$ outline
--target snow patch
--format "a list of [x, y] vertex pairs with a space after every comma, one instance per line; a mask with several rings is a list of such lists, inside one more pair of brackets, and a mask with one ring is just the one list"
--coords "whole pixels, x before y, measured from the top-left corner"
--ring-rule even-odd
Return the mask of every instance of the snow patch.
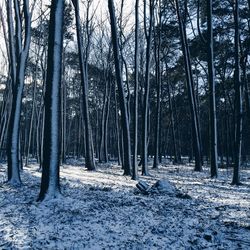
[[[35, 202], [39, 192], [40, 175], [37, 165], [32, 165], [22, 171], [22, 178], [24, 185], [17, 189], [3, 183], [0, 186], [0, 248], [6, 249], [75, 249], [189, 249], [249, 249], [250, 245], [249, 237], [250, 213], [249, 170], [242, 171], [242, 175], [245, 181], [245, 186], [235, 187], [230, 185], [231, 175], [220, 169], [220, 177], [216, 180], [210, 180], [208, 169], [201, 173], [193, 172], [192, 168], [185, 166], [175, 166], [161, 167], [157, 170], [151, 170], [152, 177], [141, 177], [140, 179], [148, 183], [150, 187], [160, 180], [168, 180], [158, 182], [160, 187], [167, 187], [168, 191], [174, 191], [172, 185], [181, 192], [190, 195], [193, 199], [180, 199], [175, 196], [162, 193], [144, 195], [137, 192], [135, 186], [137, 182], [128, 177], [123, 176], [123, 171], [116, 164], [110, 166], [100, 165], [96, 172], [87, 172], [83, 166], [64, 165], [61, 169], [61, 181], [62, 197], [39, 203]], [[4, 180], [6, 175], [1, 166], [0, 180]], [[6, 165], [2, 166], [6, 169]]]

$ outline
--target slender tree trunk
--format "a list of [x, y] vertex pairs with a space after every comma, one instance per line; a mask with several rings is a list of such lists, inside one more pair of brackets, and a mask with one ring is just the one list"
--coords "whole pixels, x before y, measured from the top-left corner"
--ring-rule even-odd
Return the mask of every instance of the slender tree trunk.
[[[179, 124], [178, 122], [174, 123], [176, 122], [174, 121], [178, 119], [177, 115], [177, 111], [175, 99], [174, 93], [173, 95], [173, 96], [171, 100], [173, 112], [174, 131], [176, 130], [177, 135], [175, 140], [176, 140], [177, 157], [177, 162], [180, 163], [182, 162], [181, 155], [181, 151], [180, 134]], [[171, 91], [170, 90], [170, 94], [171, 96]], [[173, 94], [174, 92], [173, 90], [172, 92]], [[168, 86], [171, 87], [171, 85]]]
[[6, 137], [6, 134], [9, 134], [5, 132], [9, 131], [8, 130], [8, 126], [10, 119], [10, 115], [12, 103], [12, 96], [11, 87], [9, 83], [6, 90], [6, 96], [4, 101], [5, 105], [1, 121], [1, 129], [0, 144], [0, 148], [3, 148]]
[[100, 140], [99, 147], [99, 161], [100, 163], [105, 162], [105, 143], [105, 123], [107, 107], [108, 99], [108, 88], [109, 80], [107, 79], [108, 77], [106, 76], [104, 80], [105, 82], [105, 91], [103, 101], [102, 113], [101, 122]]
[[96, 112], [96, 120], [95, 135], [95, 147], [96, 151], [95, 149], [96, 154], [96, 158], [99, 158], [100, 157], [99, 152], [99, 112], [97, 107]]
[[42, 170], [43, 162], [43, 147], [44, 139], [43, 141], [44, 135], [44, 126], [45, 120], [44, 122], [45, 117], [44, 106], [44, 101], [45, 91], [46, 85], [47, 73], [45, 69], [47, 66], [45, 58], [46, 58], [47, 53], [44, 49], [43, 53], [44, 55], [44, 60], [42, 55], [40, 65], [42, 70], [43, 84], [42, 94], [40, 100], [40, 106], [38, 114], [37, 135], [37, 146], [39, 153], [38, 161], [39, 159], [39, 170]]
[[218, 175], [218, 165], [217, 132], [217, 126], [216, 109], [215, 88], [215, 77], [214, 68], [213, 37], [213, 32], [212, 5], [213, 0], [207, 0], [207, 15], [208, 37], [208, 71], [209, 89], [210, 109], [209, 107], [210, 115], [210, 155], [211, 173], [211, 177], [217, 177]]
[[[185, 45], [186, 51], [187, 66], [189, 71], [190, 81], [190, 90], [192, 94], [191, 94], [193, 101], [192, 100], [193, 104], [195, 122], [197, 127], [197, 131], [196, 133], [194, 128], [193, 132], [198, 134], [197, 135], [193, 135], [194, 137], [198, 136], [199, 143], [198, 144], [199, 147], [196, 151], [196, 147], [194, 144], [195, 153], [196, 157], [195, 164], [195, 171], [201, 171], [203, 163], [202, 148], [201, 134], [200, 127], [200, 122], [198, 108], [198, 85], [197, 88], [197, 94], [196, 96], [195, 90], [195, 86], [192, 67], [191, 62], [190, 50], [189, 49], [187, 35], [186, 28], [187, 18], [189, 14], [188, 13], [188, 5], [187, 7], [188, 0], [185, 0], [184, 3], [185, 9], [184, 13], [184, 17], [182, 21], [183, 29], [183, 37]], [[199, 164], [197, 164], [197, 157], [199, 153], [199, 159]]]
[[195, 157], [195, 171], [200, 171], [202, 170], [201, 157], [201, 150], [200, 141], [199, 128], [197, 116], [195, 100], [193, 86], [192, 87], [193, 82], [192, 80], [190, 60], [188, 57], [189, 55], [187, 48], [187, 39], [185, 38], [185, 34], [184, 27], [179, 8], [179, 0], [175, 0], [176, 4], [176, 8], [179, 25], [181, 40], [183, 56], [184, 56], [184, 60], [186, 75], [188, 94], [189, 99], [191, 116], [192, 124], [193, 141]]
[[242, 58], [242, 62], [241, 66], [242, 70], [242, 79], [243, 83], [242, 83], [244, 87], [244, 94], [246, 110], [247, 115], [250, 120], [250, 105], [249, 94], [249, 90], [247, 78], [247, 58], [248, 58], [247, 54], [245, 58]]
[[225, 142], [226, 146], [226, 158], [227, 168], [229, 168], [230, 164], [230, 153], [229, 138], [229, 127], [230, 129], [229, 122], [229, 116], [226, 111], [225, 115], [226, 113], [225, 121], [226, 129], [225, 133], [226, 138]]
[[115, 99], [115, 119], [116, 127], [117, 143], [117, 147], [118, 161], [118, 165], [121, 165], [122, 163], [121, 148], [120, 137], [119, 121], [118, 112], [117, 98], [116, 95], [117, 97], [116, 91], [114, 91]]
[[176, 142], [175, 129], [175, 125], [173, 113], [173, 109], [171, 93], [170, 88], [170, 83], [171, 82], [167, 81], [167, 89], [169, 101], [169, 107], [170, 115], [171, 127], [173, 142], [174, 159], [174, 163], [178, 163], [177, 146]]
[[40, 137], [41, 131], [40, 133], [41, 129], [42, 119], [41, 120], [42, 114], [42, 108], [40, 108], [37, 116], [36, 132], [36, 141], [37, 157], [37, 163], [40, 163], [41, 161], [40, 149], [41, 143], [41, 135]]
[[[31, 37], [30, 33], [31, 25], [31, 15], [29, 12], [29, 4], [28, 0], [24, 0], [23, 11], [24, 9], [25, 29], [25, 39], [23, 48], [21, 47], [22, 45], [21, 41], [22, 37], [21, 30], [21, 20], [19, 7], [19, 3], [15, 2], [16, 24], [16, 51], [12, 51], [14, 49], [12, 44], [10, 46], [11, 56], [11, 63], [15, 63], [12, 66], [12, 93], [13, 97], [12, 106], [10, 117], [10, 121], [8, 131], [7, 153], [8, 167], [8, 183], [15, 185], [20, 185], [21, 183], [20, 175], [19, 171], [21, 167], [19, 159], [19, 147], [20, 125], [21, 110], [23, 89], [24, 85], [25, 71], [25, 66], [28, 55]], [[13, 1], [8, 1], [9, 28], [9, 32], [10, 43], [13, 39], [13, 34], [14, 33], [10, 34], [13, 30], [11, 3]], [[16, 52], [17, 58], [18, 59], [14, 59]], [[14, 68], [16, 64], [16, 70]]]
[[124, 175], [131, 175], [131, 155], [130, 136], [129, 123], [128, 116], [128, 112], [126, 103], [126, 99], [123, 86], [121, 71], [119, 56], [119, 49], [116, 23], [115, 10], [113, 0], [108, 0], [108, 4], [111, 24], [112, 41], [113, 45], [113, 49], [115, 64], [116, 77], [120, 100], [121, 113], [122, 123], [123, 139], [124, 161]]
[[79, 142], [78, 147], [79, 147], [78, 152], [79, 150], [78, 154], [78, 158], [82, 157], [82, 150], [83, 152], [82, 147], [83, 149], [82, 144], [82, 130], [81, 119], [79, 115], [78, 120], [78, 144]]
[[146, 63], [145, 84], [144, 105], [143, 113], [142, 130], [142, 175], [149, 175], [148, 162], [148, 125], [149, 105], [149, 101], [150, 79], [150, 72], [151, 54], [152, 36], [153, 20], [154, 0], [150, 0], [149, 29], [147, 33], [146, 24], [146, 1], [144, 1], [144, 22], [146, 39], [147, 43], [146, 52]]
[[109, 161], [108, 152], [108, 127], [109, 117], [110, 109], [111, 93], [111, 79], [108, 79], [108, 94], [107, 107], [105, 116], [104, 125], [104, 156], [105, 162], [107, 162]]
[[81, 28], [79, 12], [79, 4], [78, 0], [72, 0], [73, 3], [75, 8], [76, 27], [77, 33], [77, 38], [79, 54], [80, 69], [83, 94], [83, 111], [84, 115], [85, 135], [86, 147], [85, 164], [87, 169], [92, 171], [96, 169], [95, 166], [93, 150], [92, 145], [92, 136], [88, 104], [88, 82], [86, 69], [87, 61], [86, 63], [84, 62], [83, 53], [83, 48], [82, 39]]
[[66, 92], [65, 69], [65, 52], [66, 48], [64, 46], [62, 54], [62, 73], [61, 92], [61, 125], [62, 123], [61, 130], [61, 163], [59, 164], [63, 165], [66, 161], [65, 149], [66, 133]]
[[235, 144], [234, 148], [235, 154], [235, 162], [233, 176], [232, 184], [235, 185], [239, 185], [240, 183], [240, 170], [241, 158], [242, 136], [242, 117], [243, 113], [242, 106], [242, 87], [243, 89], [242, 83], [240, 79], [240, 73], [239, 52], [239, 41], [240, 37], [239, 32], [239, 4], [238, 0], [235, 0], [235, 11], [234, 15], [235, 23], [235, 80], [234, 84], [235, 88], [235, 120], [236, 124], [235, 129]]
[[138, 155], [138, 106], [138, 97], [139, 81], [138, 77], [139, 73], [139, 64], [138, 66], [139, 60], [139, 52], [138, 54], [139, 46], [138, 42], [139, 38], [139, 0], [136, 0], [135, 7], [135, 56], [135, 73], [134, 79], [135, 83], [134, 92], [134, 139], [133, 158], [133, 159], [132, 179], [137, 181], [138, 177], [138, 159], [137, 161]]
[[[37, 85], [37, 81], [36, 79], [38, 71], [38, 61], [37, 59], [36, 64], [35, 77], [33, 89], [32, 102], [32, 106], [30, 122], [29, 128], [28, 143], [27, 147], [26, 156], [25, 166], [28, 166], [29, 158], [31, 143], [33, 128], [34, 119], [35, 113], [36, 97]], [[39, 56], [39, 52], [38, 55], [36, 56]]]
[[161, 116], [160, 118], [161, 112], [161, 88], [162, 83], [161, 78], [161, 60], [160, 56], [161, 46], [161, 36], [162, 26], [161, 19], [162, 21], [161, 14], [161, 1], [159, 0], [159, 4], [158, 8], [159, 8], [158, 14], [159, 18], [158, 29], [158, 33], [157, 37], [155, 34], [155, 40], [157, 40], [158, 44], [156, 42], [155, 47], [155, 53], [156, 69], [157, 89], [157, 103], [156, 114], [155, 133], [155, 143], [154, 147], [155, 147], [154, 157], [153, 168], [157, 169], [159, 164], [159, 160], [160, 136], [160, 122]]

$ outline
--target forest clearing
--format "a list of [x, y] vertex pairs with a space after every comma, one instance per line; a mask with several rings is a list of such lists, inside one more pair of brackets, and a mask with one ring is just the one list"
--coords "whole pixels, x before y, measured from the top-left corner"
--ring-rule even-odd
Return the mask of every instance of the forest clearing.
[[1, 166], [0, 178], [1, 182], [0, 191], [0, 249], [250, 249], [250, 234], [250, 169], [242, 170], [242, 179], [245, 185], [237, 186], [230, 185], [232, 170], [220, 169], [220, 177], [211, 181], [207, 167], [203, 172], [194, 172], [193, 167], [185, 165], [163, 165], [157, 170], [152, 170], [152, 176], [139, 178], [151, 184], [160, 179], [167, 179], [180, 191], [189, 195], [191, 199], [180, 198], [165, 194], [154, 194], [144, 195], [136, 187], [137, 182], [123, 175], [123, 171], [115, 164], [101, 164], [96, 172], [87, 171], [80, 162], [72, 164], [61, 166], [61, 185], [62, 197], [42, 203], [36, 202], [39, 190], [41, 172], [38, 172], [38, 165], [32, 165], [25, 167], [22, 176], [24, 185], [18, 190], [4, 183], [6, 166]]

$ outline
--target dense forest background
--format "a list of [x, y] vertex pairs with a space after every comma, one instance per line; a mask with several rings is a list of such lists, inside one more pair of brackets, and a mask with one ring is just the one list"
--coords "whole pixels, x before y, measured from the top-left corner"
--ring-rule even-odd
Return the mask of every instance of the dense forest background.
[[[125, 175], [131, 175], [133, 179], [138, 179], [138, 165], [142, 167], [142, 175], [149, 175], [150, 167], [157, 168], [163, 158], [169, 158], [173, 163], [194, 162], [195, 171], [201, 171], [203, 165], [211, 166], [211, 177], [218, 177], [218, 167], [234, 168], [232, 184], [240, 184], [240, 165], [248, 165], [250, 151], [249, 142], [250, 105], [249, 100], [249, 25], [250, 1], [241, 0], [209, 1], [163, 0], [135, 1], [108, 1], [108, 6], [91, 0], [83, 1], [63, 1], [53, 1], [51, 6], [42, 1], [14, 1], [1, 1], [0, 9], [2, 46], [1, 50], [0, 129], [0, 158], [8, 161], [8, 179], [10, 183], [21, 184], [20, 169], [35, 159], [43, 170], [44, 194], [49, 186], [48, 176], [53, 175], [59, 186], [59, 165], [65, 163], [68, 158], [85, 158], [85, 166], [90, 170], [95, 170], [97, 162], [104, 163], [115, 160], [122, 165]], [[149, 167], [148, 160], [151, 156], [154, 160], [153, 165]]]

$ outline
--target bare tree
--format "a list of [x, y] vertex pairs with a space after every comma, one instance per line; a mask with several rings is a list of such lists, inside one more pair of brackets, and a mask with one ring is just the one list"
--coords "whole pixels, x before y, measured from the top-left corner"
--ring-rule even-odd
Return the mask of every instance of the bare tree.
[[146, 48], [146, 58], [145, 85], [144, 104], [143, 111], [142, 132], [142, 174], [145, 175], [149, 175], [148, 162], [148, 144], [149, 140], [148, 135], [149, 113], [149, 101], [150, 79], [150, 70], [152, 42], [153, 21], [154, 15], [154, 0], [150, 0], [149, 3], [149, 7], [150, 11], [149, 16], [149, 26], [147, 30], [147, 16], [146, 9], [147, 1], [145, 0], [144, 3], [144, 29], [146, 40], [147, 47]]
[[[77, 0], [72, 0], [75, 9], [75, 13], [76, 25], [77, 35], [78, 51], [80, 67], [81, 79], [83, 95], [83, 107], [85, 131], [86, 150], [85, 155], [85, 164], [87, 169], [90, 170], [95, 170], [95, 164], [94, 160], [92, 136], [90, 120], [89, 116], [88, 93], [88, 79], [87, 72], [88, 56], [86, 55], [84, 61], [84, 55], [82, 38], [81, 27], [79, 12], [79, 1]], [[88, 49], [89, 43], [90, 42], [88, 39], [87, 49], [86, 48], [86, 53], [88, 53], [89, 47]], [[87, 29], [89, 28], [87, 23]], [[90, 36], [89, 32], [87, 35]]]
[[[8, 23], [9, 35], [9, 47], [11, 62], [10, 60], [11, 68], [12, 90], [12, 105], [8, 130], [7, 156], [8, 162], [8, 182], [14, 185], [21, 185], [20, 172], [21, 165], [19, 157], [19, 146], [20, 126], [20, 122], [22, 101], [22, 97], [24, 85], [25, 71], [25, 66], [28, 56], [30, 44], [31, 36], [30, 32], [31, 28], [31, 14], [29, 11], [29, 0], [23, 0], [23, 9], [25, 24], [25, 36], [23, 42], [22, 27], [22, 23], [20, 11], [20, 1], [14, 0], [15, 20], [15, 33], [14, 30], [12, 8], [12, 0], [7, 2]], [[14, 43], [14, 38], [16, 40]]]
[[135, 70], [134, 79], [135, 83], [134, 92], [134, 141], [133, 160], [133, 164], [132, 179], [136, 180], [137, 178], [138, 180], [138, 158], [137, 160], [138, 155], [137, 151], [138, 145], [138, 97], [139, 81], [138, 77], [139, 73], [139, 64], [138, 66], [139, 60], [139, 52], [138, 54], [139, 46], [138, 42], [139, 38], [139, 0], [136, 0], [135, 5], [135, 55]]
[[217, 177], [218, 173], [218, 166], [217, 139], [217, 124], [216, 113], [215, 92], [215, 83], [214, 62], [214, 57], [213, 48], [214, 50], [213, 41], [213, 29], [212, 24], [213, 26], [212, 11], [212, 0], [207, 0], [207, 11], [208, 41], [207, 40], [208, 48], [208, 74], [209, 86], [210, 108], [209, 107], [210, 115], [210, 136], [211, 140], [210, 145], [211, 170], [211, 177]]
[[124, 91], [121, 73], [121, 70], [119, 54], [119, 47], [117, 30], [116, 21], [115, 10], [113, 0], [108, 0], [108, 4], [110, 17], [111, 27], [112, 40], [115, 65], [116, 77], [120, 100], [121, 116], [122, 123], [123, 141], [123, 148], [124, 152], [123, 156], [124, 168], [124, 175], [131, 175], [131, 149], [129, 124], [128, 113], [126, 102], [126, 99]]
[[242, 90], [243, 88], [242, 83], [240, 77], [240, 72], [239, 51], [239, 43], [240, 39], [239, 30], [239, 4], [238, 0], [234, 0], [234, 12], [235, 34], [234, 40], [235, 44], [235, 57], [234, 55], [235, 61], [234, 83], [235, 93], [235, 143], [234, 147], [235, 155], [235, 162], [233, 176], [232, 184], [237, 185], [241, 184], [240, 183], [240, 170], [241, 158], [242, 136], [242, 117], [243, 113], [242, 104]]
[[155, 61], [156, 67], [155, 65], [156, 71], [157, 92], [157, 106], [156, 111], [155, 132], [155, 146], [154, 159], [153, 168], [158, 168], [159, 162], [160, 139], [160, 131], [161, 101], [161, 91], [162, 87], [161, 70], [161, 43], [162, 43], [161, 39], [162, 33], [161, 35], [162, 29], [162, 21], [161, 4], [161, 0], [159, 0], [158, 3], [158, 11], [157, 16], [158, 20], [157, 31], [158, 32], [154, 31], [155, 37]]
[[60, 128], [61, 116], [60, 101], [61, 95], [60, 91], [61, 87], [61, 70], [63, 39], [63, 24], [64, 4], [64, 0], [53, 0], [51, 6], [49, 30], [48, 52], [47, 65], [47, 73], [45, 97], [45, 117], [44, 132], [43, 157], [42, 178], [40, 192], [38, 199], [38, 201], [42, 201], [46, 199], [52, 199], [60, 196], [59, 172], [60, 158]]
[[202, 167], [201, 150], [201, 142], [199, 125], [198, 118], [196, 103], [194, 93], [194, 86], [191, 67], [189, 48], [188, 47], [186, 33], [184, 25], [179, 6], [179, 0], [175, 0], [176, 5], [176, 9], [179, 26], [181, 42], [184, 59], [185, 68], [186, 76], [186, 81], [187, 85], [191, 117], [192, 122], [193, 140], [194, 149], [195, 157], [195, 170], [197, 171], [201, 171]]

